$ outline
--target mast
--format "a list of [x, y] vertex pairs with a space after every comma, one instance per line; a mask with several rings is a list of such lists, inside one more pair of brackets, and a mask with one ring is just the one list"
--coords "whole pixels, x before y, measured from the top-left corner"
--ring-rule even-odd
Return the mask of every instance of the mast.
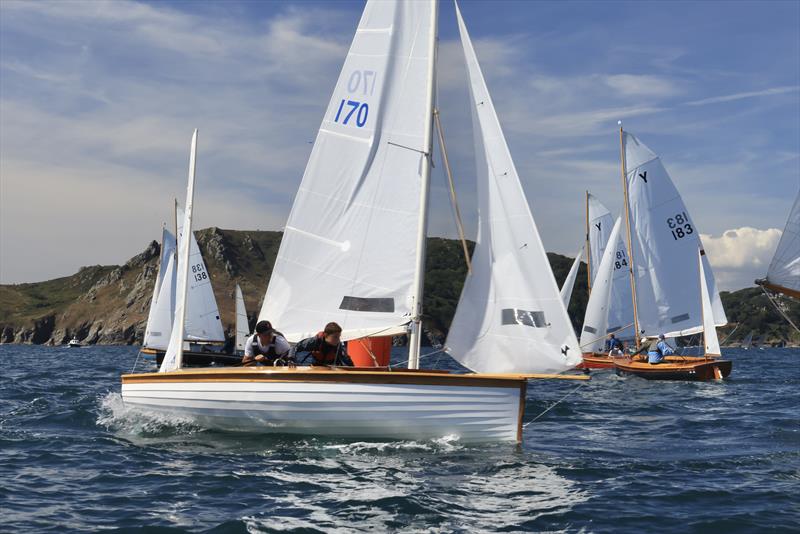
[[627, 236], [627, 244], [629, 260], [629, 267], [632, 295], [634, 327], [635, 331], [634, 336], [637, 351], [640, 347], [640, 334], [638, 322], [637, 299], [634, 264], [634, 258], [632, 245], [630, 215], [629, 210], [629, 203], [627, 175], [625, 151], [623, 135], [622, 121], [619, 121], [621, 169], [624, 195], [625, 213]]
[[587, 189], [585, 193], [586, 215], [585, 221], [586, 223], [586, 229], [585, 233], [586, 239], [586, 247], [585, 245], [587, 264], [587, 286], [589, 294], [591, 294], [592, 285], [591, 266], [591, 255], [589, 219], [589, 193]]
[[195, 128], [192, 140], [189, 167], [189, 175], [184, 220], [184, 239], [180, 251], [179, 258], [183, 261], [183, 265], [178, 264], [183, 270], [183, 284], [178, 284], [180, 293], [178, 296], [179, 302], [175, 309], [180, 309], [180, 317], [175, 317], [178, 329], [175, 362], [175, 368], [180, 369], [182, 365], [185, 330], [185, 323], [188, 292], [189, 260], [191, 242], [190, 237], [192, 230], [191, 226], [193, 205], [198, 130]]
[[427, 218], [432, 151], [434, 97], [435, 99], [434, 82], [436, 63], [437, 31], [438, 19], [438, 0], [431, 0], [434, 6], [431, 12], [431, 19], [429, 41], [429, 55], [432, 59], [429, 64], [427, 95], [428, 110], [426, 117], [424, 146], [426, 162], [423, 167], [420, 195], [420, 205], [418, 225], [416, 265], [413, 287], [413, 303], [411, 327], [409, 338], [409, 350], [408, 369], [418, 369], [422, 329], [421, 317], [422, 313], [422, 302], [424, 286], [424, 272], [426, 260]]

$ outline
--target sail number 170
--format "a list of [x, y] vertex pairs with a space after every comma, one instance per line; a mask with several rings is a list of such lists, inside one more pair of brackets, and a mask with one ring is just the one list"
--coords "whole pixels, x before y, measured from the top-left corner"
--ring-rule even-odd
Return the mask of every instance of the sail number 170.
[[690, 223], [687, 215], [684, 211], [672, 217], [667, 218], [666, 222], [671, 231], [674, 240], [678, 240], [694, 233], [694, 230]]

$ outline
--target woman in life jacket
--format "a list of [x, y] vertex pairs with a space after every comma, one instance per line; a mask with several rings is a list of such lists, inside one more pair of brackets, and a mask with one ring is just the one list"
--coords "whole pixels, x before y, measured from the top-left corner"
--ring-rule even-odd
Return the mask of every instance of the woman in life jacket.
[[324, 330], [313, 337], [307, 338], [302, 340], [295, 345], [292, 352], [293, 360], [297, 362], [297, 353], [307, 353], [299, 363], [302, 364], [311, 356], [313, 365], [348, 366], [354, 366], [346, 350], [345, 344], [341, 340], [341, 335], [342, 329], [336, 322], [331, 322], [326, 325]]
[[280, 362], [284, 365], [289, 364], [290, 346], [287, 340], [278, 332], [274, 329], [269, 321], [259, 321], [256, 326], [256, 332], [246, 340], [244, 355], [241, 363], [246, 366], [259, 364], [272, 365]]

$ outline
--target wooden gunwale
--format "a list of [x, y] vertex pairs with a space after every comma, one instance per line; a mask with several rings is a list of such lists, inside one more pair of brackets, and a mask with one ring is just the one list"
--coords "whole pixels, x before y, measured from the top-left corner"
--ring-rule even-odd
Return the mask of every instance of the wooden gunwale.
[[800, 291], [798, 291], [768, 282], [764, 281], [761, 285], [766, 288], [776, 292], [782, 293], [792, 297], [800, 299]]
[[320, 382], [386, 384], [441, 385], [485, 387], [518, 387], [529, 378], [549, 378], [585, 380], [589, 378], [581, 375], [495, 374], [451, 374], [438, 371], [384, 371], [371, 368], [318, 368], [314, 367], [284, 368], [245, 367], [235, 368], [185, 369], [167, 373], [122, 374], [122, 384], [145, 383], [208, 382], [256, 382], [263, 381], [286, 382]]
[[670, 361], [666, 363], [650, 364], [644, 361], [635, 361], [627, 360], [614, 362], [615, 371], [639, 376], [644, 378], [673, 380], [701, 380], [728, 377], [732, 368], [732, 362], [728, 360], [698, 357], [686, 357], [686, 361]]

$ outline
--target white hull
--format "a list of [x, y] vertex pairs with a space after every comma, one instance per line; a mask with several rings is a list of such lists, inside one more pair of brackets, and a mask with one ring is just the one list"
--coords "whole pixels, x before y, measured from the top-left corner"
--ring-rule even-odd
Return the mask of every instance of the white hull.
[[423, 373], [341, 371], [307, 369], [289, 370], [257, 368], [232, 371], [223, 369], [127, 376], [123, 379], [122, 394], [126, 406], [189, 417], [205, 427], [227, 430], [354, 437], [359, 438], [430, 439], [453, 435], [466, 442], [497, 441], [519, 441], [526, 380], [518, 378], [494, 379]]

